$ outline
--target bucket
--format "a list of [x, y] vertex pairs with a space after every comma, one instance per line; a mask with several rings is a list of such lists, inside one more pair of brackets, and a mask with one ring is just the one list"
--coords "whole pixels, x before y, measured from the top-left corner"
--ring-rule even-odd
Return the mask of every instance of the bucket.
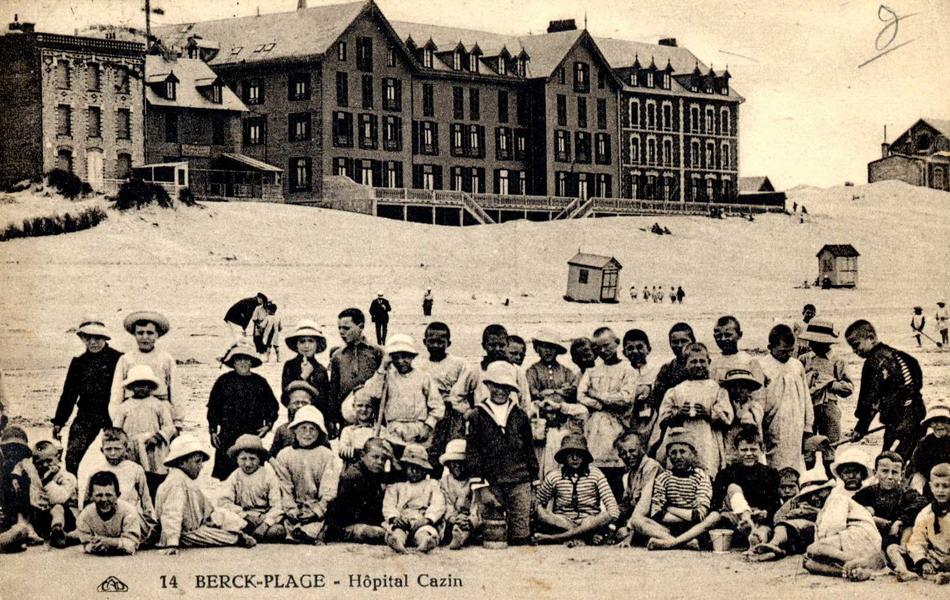
[[507, 548], [507, 524], [505, 520], [485, 520], [482, 525], [482, 546], [489, 549], [502, 549]]
[[714, 529], [709, 531], [709, 535], [711, 539], [714, 553], [726, 553], [730, 551], [731, 547], [731, 540], [733, 535], [733, 531], [725, 529]]

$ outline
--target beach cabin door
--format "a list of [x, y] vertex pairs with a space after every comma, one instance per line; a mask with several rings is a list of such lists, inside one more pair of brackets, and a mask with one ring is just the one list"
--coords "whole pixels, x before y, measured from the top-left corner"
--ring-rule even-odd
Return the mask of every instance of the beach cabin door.
[[618, 271], [608, 269], [603, 272], [601, 291], [601, 295], [600, 297], [602, 301], [606, 300], [611, 301], [616, 299], [617, 293]]

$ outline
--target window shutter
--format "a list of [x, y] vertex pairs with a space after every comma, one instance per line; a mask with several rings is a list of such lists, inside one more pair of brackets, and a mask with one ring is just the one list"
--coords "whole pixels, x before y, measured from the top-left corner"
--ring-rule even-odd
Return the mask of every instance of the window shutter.
[[496, 168], [493, 172], [493, 194], [500, 194], [500, 181], [499, 183], [500, 175], [500, 170]]
[[433, 169], [434, 189], [439, 190], [443, 189], [442, 174], [442, 166], [434, 166]]
[[371, 161], [372, 180], [373, 186], [378, 187], [382, 185], [383, 178], [382, 177], [382, 162], [378, 160]]
[[501, 136], [502, 132], [500, 128], [495, 128], [495, 141], [496, 159], [501, 160]]
[[288, 116], [288, 135], [287, 139], [292, 142], [295, 141], [295, 119], [293, 113]]
[[414, 120], [412, 122], [411, 142], [412, 144], [412, 154], [419, 154], [420, 137], [419, 126], [419, 122]]
[[400, 188], [404, 187], [402, 162], [397, 162], [392, 163], [395, 165], [396, 177], [396, 187]]
[[433, 149], [435, 155], [438, 155], [439, 151], [439, 139], [438, 132], [439, 124], [436, 122], [432, 124]]
[[398, 79], [394, 80], [395, 90], [395, 101], [396, 99], [395, 108], [398, 112], [402, 110], [402, 81]]
[[484, 158], [486, 155], [485, 143], [486, 139], [485, 126], [480, 124], [478, 127], [479, 151], [479, 158]]

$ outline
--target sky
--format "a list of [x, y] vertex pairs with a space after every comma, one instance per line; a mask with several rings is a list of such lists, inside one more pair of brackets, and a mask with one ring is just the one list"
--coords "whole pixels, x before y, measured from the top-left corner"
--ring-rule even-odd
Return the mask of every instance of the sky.
[[[740, 176], [768, 175], [779, 190], [802, 185], [826, 186], [867, 182], [867, 163], [880, 157], [885, 125], [889, 142], [919, 119], [927, 117], [950, 119], [950, 0], [887, 0], [887, 5], [868, 0], [650, 0], [376, 0], [387, 18], [515, 34], [542, 33], [550, 20], [572, 18], [582, 27], [585, 20], [592, 35], [656, 43], [659, 38], [673, 37], [716, 70], [728, 66], [734, 88], [747, 99], [740, 109]], [[17, 13], [22, 21], [36, 22], [38, 31], [66, 33], [99, 23], [144, 27], [143, 0], [0, 0], [0, 17], [9, 23]], [[295, 10], [298, 0], [151, 0], [165, 14], [153, 16], [155, 25]], [[335, 3], [339, 0], [308, 0], [309, 6]]]

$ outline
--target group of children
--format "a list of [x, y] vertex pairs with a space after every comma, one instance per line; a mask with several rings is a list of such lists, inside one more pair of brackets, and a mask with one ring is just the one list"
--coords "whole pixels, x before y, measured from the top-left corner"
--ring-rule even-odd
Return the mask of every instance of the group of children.
[[671, 286], [668, 293], [664, 292], [663, 286], [654, 286], [650, 289], [645, 285], [642, 291], [642, 295], [638, 294], [637, 287], [631, 284], [630, 291], [630, 296], [632, 300], [638, 299], [638, 296], [647, 302], [652, 300], [655, 303], [662, 303], [667, 296], [671, 304], [682, 303], [686, 295], [681, 286], [675, 287]]
[[[262, 364], [254, 348], [238, 343], [221, 360], [231, 370], [216, 381], [208, 403], [208, 424], [215, 456], [212, 476], [222, 481], [223, 494], [212, 502], [196, 481], [210, 454], [194, 436], [181, 432], [174, 399], [182, 393], [166, 363], [167, 354], [119, 359], [109, 404], [110, 425], [102, 433], [103, 465], [81, 489], [72, 473], [60, 468], [60, 447], [46, 440], [28, 448], [25, 434], [15, 426], [3, 431], [3, 551], [13, 551], [45, 539], [58, 548], [77, 542], [92, 554], [127, 554], [151, 545], [170, 555], [182, 548], [281, 542], [320, 544], [327, 542], [386, 543], [396, 552], [433, 550], [439, 546], [552, 544], [643, 545], [652, 550], [711, 547], [710, 531], [725, 528], [755, 562], [804, 553], [808, 571], [863, 580], [888, 565], [902, 580], [924, 575], [946, 582], [950, 561], [950, 407], [935, 403], [917, 425], [923, 439], [907, 443], [907, 428], [888, 420], [895, 432], [871, 468], [864, 453], [852, 446], [835, 457], [833, 447], [868, 433], [866, 427], [849, 436], [841, 435], [838, 401], [854, 391], [842, 358], [831, 351], [838, 338], [831, 322], [811, 318], [798, 336], [786, 325], [775, 325], [768, 337], [768, 355], [758, 359], [738, 348], [744, 332], [735, 316], [720, 317], [712, 333], [719, 352], [714, 357], [688, 324], [678, 322], [668, 333], [674, 360], [661, 366], [648, 361], [653, 348], [645, 331], [632, 329], [621, 338], [605, 326], [566, 345], [554, 331], [542, 330], [530, 342], [539, 360], [523, 370], [528, 343], [496, 324], [484, 328], [481, 361], [469, 365], [448, 353], [452, 335], [446, 323], [429, 323], [422, 341], [429, 357], [423, 359], [410, 336], [393, 334], [383, 350], [364, 342], [362, 312], [347, 308], [337, 322], [345, 346], [331, 352], [331, 376], [315, 356], [326, 348], [326, 339], [314, 322], [303, 321], [284, 341], [298, 355], [284, 364], [280, 401], [253, 368]], [[131, 315], [126, 326], [146, 356], [169, 325], [159, 314]], [[871, 326], [860, 320], [849, 328], [848, 343], [870, 362], [877, 351]], [[269, 451], [261, 441], [274, 427], [282, 403], [289, 421], [276, 430]], [[569, 353], [575, 369], [557, 360]]]

